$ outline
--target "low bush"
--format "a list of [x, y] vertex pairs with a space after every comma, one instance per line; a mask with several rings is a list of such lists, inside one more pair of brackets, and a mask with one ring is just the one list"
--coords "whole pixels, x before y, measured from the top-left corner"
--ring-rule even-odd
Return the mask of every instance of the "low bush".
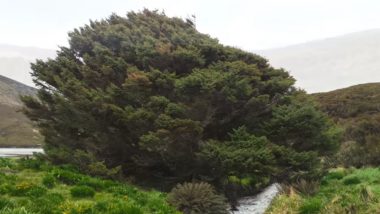
[[26, 196], [35, 198], [43, 196], [47, 191], [44, 187], [40, 186], [30, 182], [24, 181], [15, 185], [15, 187], [8, 186], [8, 193], [13, 196]]
[[343, 179], [343, 184], [348, 185], [353, 185], [361, 183], [360, 177], [359, 179], [357, 176], [349, 176], [351, 177], [347, 177]]
[[95, 195], [95, 191], [92, 187], [86, 186], [76, 186], [72, 188], [71, 188], [70, 192], [72, 197], [79, 198], [93, 197]]
[[216, 193], [214, 189], [210, 184], [203, 182], [199, 183], [189, 183], [179, 184], [169, 193], [168, 198], [168, 202], [179, 210], [185, 214], [209, 214], [216, 213], [221, 214], [228, 213], [227, 209], [228, 207], [226, 203], [224, 198]]
[[54, 170], [53, 171], [53, 176], [58, 180], [65, 184], [73, 185], [74, 184], [78, 184], [81, 180], [84, 177], [74, 172], [62, 169], [56, 169]]
[[47, 191], [46, 188], [39, 186], [35, 186], [31, 188], [31, 189], [25, 194], [30, 197], [37, 198], [42, 196], [46, 194]]
[[24, 169], [33, 169], [38, 170], [42, 168], [45, 163], [45, 161], [40, 158], [31, 158], [25, 157], [27, 158], [22, 158], [18, 159], [18, 163], [19, 167], [23, 168]]
[[318, 181], [309, 181], [302, 179], [301, 180], [296, 182], [297, 183], [292, 184], [292, 185], [296, 191], [304, 195], [309, 196], [316, 194], [319, 191], [320, 187], [320, 182]]
[[58, 214], [60, 213], [58, 209], [56, 208], [58, 207], [65, 201], [64, 197], [60, 194], [56, 193], [48, 193], [42, 197], [34, 199], [32, 203], [28, 207], [30, 210], [36, 213], [47, 214]]
[[0, 210], [1, 210], [7, 207], [12, 207], [13, 205], [11, 201], [7, 198], [0, 198]]
[[48, 174], [44, 176], [42, 180], [43, 185], [48, 188], [52, 188], [54, 187], [56, 182], [56, 178], [52, 175], [50, 174]]
[[301, 214], [313, 214], [318, 213], [322, 210], [323, 206], [323, 201], [319, 198], [312, 198], [308, 200], [307, 200], [303, 203], [299, 209], [300, 213]]
[[344, 170], [336, 170], [338, 171], [333, 171], [328, 173], [325, 177], [325, 178], [330, 180], [335, 179], [339, 180], [343, 178], [346, 174]]
[[0, 158], [0, 167], [6, 167], [11, 168], [13, 166], [13, 162], [8, 158]]

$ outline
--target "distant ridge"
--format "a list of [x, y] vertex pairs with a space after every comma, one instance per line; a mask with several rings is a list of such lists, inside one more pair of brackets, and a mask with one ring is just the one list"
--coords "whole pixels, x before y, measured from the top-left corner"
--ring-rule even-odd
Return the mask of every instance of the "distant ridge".
[[297, 79], [297, 86], [305, 89], [309, 92], [324, 92], [363, 83], [380, 81], [380, 29], [374, 29], [361, 32], [352, 33], [337, 37], [313, 41], [276, 49], [264, 50], [255, 52], [267, 58], [272, 65], [276, 67], [282, 67], [289, 71]]
[[323, 110], [331, 117], [336, 120], [344, 120], [346, 123], [348, 119], [354, 121], [359, 118], [368, 117], [373, 117], [375, 116], [380, 117], [380, 82], [375, 82], [373, 83], [360, 84], [344, 88], [322, 93], [316, 93], [312, 95], [320, 104]]
[[30, 63], [34, 62], [38, 59], [46, 60], [46, 59], [55, 57], [57, 51], [53, 50], [31, 47], [24, 47], [12, 45], [4, 44], [0, 44], [0, 75], [2, 75], [20, 82], [30, 86], [34, 86], [30, 73], [32, 71], [30, 67]]
[[21, 106], [22, 104], [19, 98], [20, 95], [35, 95], [36, 93], [36, 89], [28, 86], [16, 81], [6, 77], [0, 75], [0, 104], [2, 104], [10, 106]]
[[0, 147], [35, 147], [42, 143], [42, 138], [36, 129], [34, 129], [32, 122], [20, 111], [22, 108], [22, 103], [20, 99], [20, 95], [32, 95], [32, 96], [36, 94], [36, 89], [30, 87], [6, 77], [0, 75], [0, 143]]

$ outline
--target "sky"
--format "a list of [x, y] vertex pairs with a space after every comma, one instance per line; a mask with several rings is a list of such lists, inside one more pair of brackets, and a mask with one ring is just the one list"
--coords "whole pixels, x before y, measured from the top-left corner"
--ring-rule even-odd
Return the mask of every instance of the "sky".
[[197, 29], [219, 39], [221, 43], [241, 48], [247, 50], [258, 50], [276, 48], [323, 38], [332, 37], [358, 31], [380, 28], [380, 1], [374, 0], [229, 0], [99, 0], [0, 0], [0, 43], [54, 49], [59, 46], [67, 46], [67, 33], [77, 27], [82, 26], [92, 20], [105, 18], [113, 12], [123, 16], [130, 10], [138, 11], [144, 8], [164, 10], [167, 15], [186, 18], [195, 15]]

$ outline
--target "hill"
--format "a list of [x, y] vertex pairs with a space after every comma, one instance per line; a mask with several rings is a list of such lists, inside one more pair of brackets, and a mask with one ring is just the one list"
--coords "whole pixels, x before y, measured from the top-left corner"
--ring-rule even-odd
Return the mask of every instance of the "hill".
[[353, 85], [376, 81], [380, 81], [380, 61], [378, 60], [380, 56], [380, 29], [354, 33], [332, 38], [304, 43], [302, 44], [269, 50], [255, 51], [259, 54], [264, 56], [269, 59], [271, 65], [278, 67], [282, 67], [289, 71], [297, 80], [297, 86], [305, 89], [309, 92], [325, 92]]
[[376, 165], [380, 164], [380, 83], [366, 83], [325, 93], [318, 93], [313, 95], [320, 105], [323, 111], [325, 112], [344, 128], [344, 141], [337, 156], [338, 163], [350, 166], [352, 165], [357, 166]]
[[31, 47], [22, 47], [4, 44], [0, 44], [0, 75], [2, 75], [15, 80], [23, 83], [30, 86], [33, 86], [32, 80], [30, 74], [31, 70], [30, 67], [30, 63], [35, 61], [37, 59], [46, 59], [50, 57], [55, 57], [55, 50], [44, 49]]
[[20, 95], [33, 95], [37, 92], [35, 89], [18, 82], [5, 77], [0, 75], [0, 143], [0, 147], [31, 147], [36, 146], [42, 142], [42, 138], [34, 128], [33, 130], [32, 122], [22, 113], [20, 111], [22, 107], [22, 104], [19, 98]]
[[342, 121], [353, 120], [363, 117], [374, 116], [380, 113], [380, 83], [367, 83], [353, 86], [346, 88], [340, 89], [325, 93], [317, 93], [312, 95], [319, 101], [323, 110], [333, 118], [338, 121]]

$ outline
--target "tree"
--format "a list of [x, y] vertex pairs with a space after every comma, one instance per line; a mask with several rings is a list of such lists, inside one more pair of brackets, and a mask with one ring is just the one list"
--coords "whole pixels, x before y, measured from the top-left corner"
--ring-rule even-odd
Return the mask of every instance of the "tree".
[[[40, 60], [32, 65], [34, 81], [39, 88], [38, 99], [24, 96], [23, 100], [27, 107], [24, 112], [33, 120], [37, 122], [42, 133], [45, 137], [45, 151], [49, 158], [56, 163], [72, 163], [84, 168], [87, 162], [98, 162], [110, 168], [120, 166], [125, 175], [138, 177], [140, 181], [153, 180], [161, 185], [165, 182], [170, 184], [197, 179], [212, 178], [214, 182], [222, 182], [210, 174], [212, 170], [204, 167], [220, 167], [226, 178], [238, 163], [227, 163], [229, 159], [236, 160], [225, 152], [236, 149], [235, 155], [247, 158], [251, 155], [262, 155], [254, 149], [258, 147], [265, 152], [265, 158], [253, 157], [255, 161], [237, 169], [234, 175], [247, 174], [258, 170], [266, 175], [273, 176], [272, 169], [264, 164], [276, 165], [280, 151], [289, 150], [296, 155], [316, 151], [310, 160], [314, 162], [319, 155], [319, 147], [325, 139], [330, 145], [334, 136], [326, 135], [333, 126], [319, 116], [320, 112], [315, 108], [306, 107], [305, 111], [317, 124], [296, 125], [287, 131], [293, 132], [292, 139], [304, 139], [303, 144], [283, 144], [281, 138], [287, 138], [286, 132], [280, 133], [272, 131], [290, 122], [295, 118], [303, 121], [303, 113], [293, 113], [291, 98], [302, 93], [293, 86], [295, 81], [285, 70], [272, 68], [263, 57], [237, 49], [219, 44], [217, 40], [198, 32], [193, 25], [178, 18], [169, 18], [165, 14], [154, 11], [145, 10], [139, 13], [129, 12], [126, 18], [112, 14], [108, 19], [90, 22], [90, 24], [75, 30], [69, 34], [69, 47], [62, 47], [58, 52], [58, 56], [45, 62]], [[212, 166], [207, 163], [215, 157], [203, 155], [207, 149], [220, 147], [222, 162]], [[282, 147], [274, 153], [274, 144]], [[243, 147], [248, 147], [248, 152], [243, 152]], [[299, 163], [288, 161], [291, 166]], [[244, 132], [238, 127], [245, 127]]]

